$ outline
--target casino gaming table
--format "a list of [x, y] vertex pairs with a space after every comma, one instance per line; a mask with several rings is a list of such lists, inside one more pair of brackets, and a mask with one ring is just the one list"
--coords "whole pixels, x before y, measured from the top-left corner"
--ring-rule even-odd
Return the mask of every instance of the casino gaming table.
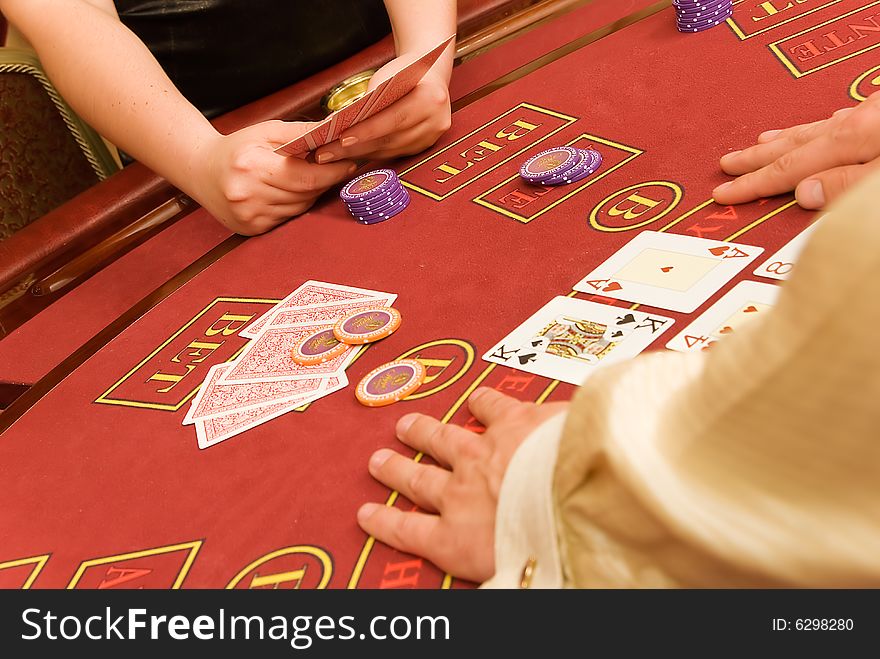
[[[863, 99], [880, 83], [875, 57], [880, 41], [880, 2], [828, 1], [789, 3], [741, 0], [728, 24], [695, 35], [676, 32], [673, 9], [664, 7], [598, 39], [575, 39], [461, 98], [449, 133], [424, 154], [392, 164], [413, 197], [408, 210], [387, 222], [365, 227], [354, 222], [339, 199], [329, 195], [311, 211], [260, 238], [227, 238], [101, 331], [91, 345], [61, 362], [0, 416], [0, 462], [7, 503], [0, 512], [0, 586], [19, 588], [293, 588], [468, 588], [425, 561], [376, 543], [358, 528], [354, 514], [363, 501], [380, 501], [409, 510], [413, 505], [371, 479], [365, 467], [371, 453], [381, 447], [404, 449], [394, 438], [394, 424], [402, 414], [416, 411], [475, 428], [464, 401], [477, 386], [489, 386], [528, 401], [566, 400], [574, 387], [482, 361], [482, 354], [554, 296], [568, 294], [624, 307], [628, 304], [572, 292], [572, 285], [644, 229], [762, 246], [768, 256], [810, 224], [811, 214], [798, 209], [790, 195], [724, 208], [711, 199], [711, 190], [725, 179], [717, 165], [720, 155], [753, 142], [760, 131], [815, 119]], [[396, 293], [404, 324], [394, 335], [366, 349], [348, 370], [353, 384], [377, 365], [402, 356], [420, 359], [429, 377], [417, 392], [389, 408], [368, 408], [357, 403], [350, 387], [206, 450], [199, 450], [192, 428], [180, 425], [188, 404], [209, 367], [232, 358], [245, 344], [236, 331], [309, 278]], [[596, 148], [605, 159], [597, 173], [578, 184], [535, 190], [517, 175], [522, 160], [557, 143]], [[754, 278], [749, 267], [691, 315], [657, 309], [682, 327], [739, 282]], [[210, 351], [190, 347], [218, 334]], [[650, 349], [661, 349], [677, 329], [660, 337]], [[209, 221], [204, 210], [191, 215]]]
[[[59, 267], [49, 264], [38, 277], [39, 295], [27, 295], [0, 313], [0, 410], [127, 310], [231, 236], [223, 226], [188, 206], [178, 221], [168, 221], [159, 233], [129, 252], [106, 253], [132, 237], [124, 232], [120, 242], [109, 238], [72, 260], [64, 259]], [[460, 33], [459, 54], [450, 87], [452, 101], [461, 102], [504, 75], [576, 39], [594, 39], [665, 5], [649, 0], [545, 0], [536, 4], [517, 0], [494, 0], [483, 3], [459, 1]], [[77, 238], [55, 229], [45, 236], [46, 226], [81, 219], [88, 224], [104, 222], [107, 215], [128, 215], [136, 226], [138, 214], [160, 216], [178, 211], [181, 195], [174, 196], [170, 186], [145, 180], [146, 170], [136, 163], [82, 196], [22, 232], [0, 245], [0, 282], [3, 278], [3, 259], [17, 260], [21, 252], [52, 244], [76, 242]], [[235, 111], [218, 121], [219, 130], [230, 131], [251, 123], [287, 115], [301, 106], [303, 98], [316, 98], [343, 76], [377, 65], [390, 55], [379, 45], [292, 88]], [[499, 8], [529, 5], [528, 9], [485, 24]], [[109, 264], [84, 281], [76, 275], [97, 259]], [[510, 42], [510, 35], [529, 30], [523, 37]], [[35, 316], [31, 307], [40, 309]]]

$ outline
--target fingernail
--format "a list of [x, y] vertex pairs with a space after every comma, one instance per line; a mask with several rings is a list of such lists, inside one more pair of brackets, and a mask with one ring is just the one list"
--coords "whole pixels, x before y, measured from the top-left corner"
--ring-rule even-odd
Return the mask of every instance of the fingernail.
[[759, 136], [759, 140], [771, 140], [778, 136], [782, 131], [780, 128], [775, 130], [771, 130], [763, 132]]
[[369, 461], [369, 468], [371, 472], [375, 472], [390, 458], [394, 451], [387, 449], [381, 449], [375, 452], [374, 452]]
[[810, 209], [819, 209], [824, 207], [826, 201], [822, 183], [818, 180], [806, 180], [799, 185], [796, 191], [796, 197], [798, 202], [802, 207]]
[[357, 164], [352, 164], [348, 167], [347, 172], [347, 174], [351, 174], [355, 172], [357, 168]]
[[358, 138], [354, 136], [349, 136], [341, 138], [341, 143], [343, 147], [348, 147], [353, 145], [358, 142]]
[[728, 153], [721, 157], [720, 161], [722, 165], [723, 166], [726, 161], [728, 161], [736, 156], [742, 152], [740, 151], [733, 151], [735, 152]]
[[406, 434], [417, 418], [417, 413], [412, 413], [404, 416], [399, 420], [396, 426], [396, 435], [400, 440]]
[[713, 191], [713, 195], [717, 193], [722, 193], [733, 185], [733, 181], [729, 181], [716, 187]]
[[373, 503], [364, 503], [358, 510], [357, 515], [357, 519], [360, 525], [361, 524], [365, 523], [375, 512], [379, 506], [379, 504]]
[[468, 400], [473, 401], [477, 400], [481, 397], [489, 390], [487, 387], [479, 387], [471, 393]]
[[316, 159], [316, 163], [323, 164], [330, 161], [334, 158], [334, 154], [327, 152], [317, 154]]

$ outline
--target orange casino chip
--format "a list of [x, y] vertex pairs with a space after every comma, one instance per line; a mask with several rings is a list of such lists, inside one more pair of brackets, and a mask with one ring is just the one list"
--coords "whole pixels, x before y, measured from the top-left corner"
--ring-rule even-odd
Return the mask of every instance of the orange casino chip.
[[372, 309], [360, 310], [340, 319], [333, 328], [334, 335], [341, 342], [351, 345], [357, 345], [375, 342], [392, 334], [400, 326], [402, 318], [400, 312], [390, 307], [377, 307]]
[[357, 386], [355, 393], [357, 400], [364, 405], [370, 407], [380, 407], [392, 404], [402, 399], [416, 391], [424, 381], [426, 376], [426, 369], [421, 362], [411, 359], [402, 359], [387, 363], [375, 369], [366, 375]]
[[325, 328], [306, 336], [291, 349], [291, 357], [294, 362], [300, 365], [309, 366], [320, 364], [331, 360], [345, 352], [350, 346], [341, 342], [336, 338], [333, 328]]

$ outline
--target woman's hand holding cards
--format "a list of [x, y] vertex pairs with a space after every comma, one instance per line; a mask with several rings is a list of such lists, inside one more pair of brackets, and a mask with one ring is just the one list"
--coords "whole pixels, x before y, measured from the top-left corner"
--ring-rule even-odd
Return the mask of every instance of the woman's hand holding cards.
[[260, 234], [309, 209], [320, 195], [352, 174], [357, 166], [350, 160], [342, 160], [328, 164], [317, 164], [298, 157], [289, 157], [273, 151], [276, 147], [294, 139], [315, 125], [310, 123], [270, 121], [245, 128], [229, 135], [218, 135], [194, 153], [190, 170], [194, 174], [186, 190], [215, 217], [231, 230], [244, 235]]
[[[334, 162], [343, 158], [384, 160], [418, 153], [434, 144], [451, 126], [451, 107], [448, 86], [448, 70], [451, 66], [450, 56], [444, 55], [424, 76], [408, 94], [385, 109], [347, 129], [339, 140], [321, 147], [316, 153], [316, 161], [320, 163]], [[417, 55], [398, 57], [379, 69], [371, 78], [369, 89], [373, 89], [415, 60]]]

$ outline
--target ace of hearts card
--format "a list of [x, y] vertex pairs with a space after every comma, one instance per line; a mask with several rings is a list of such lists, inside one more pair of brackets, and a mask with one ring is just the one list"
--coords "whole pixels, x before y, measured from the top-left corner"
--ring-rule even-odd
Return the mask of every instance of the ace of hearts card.
[[579, 385], [597, 369], [635, 357], [674, 324], [673, 320], [663, 316], [562, 296], [552, 300], [497, 344], [483, 356], [484, 360], [534, 374]]
[[753, 246], [645, 230], [574, 286], [574, 290], [680, 312], [693, 312], [712, 295], [762, 253], [762, 248]]

